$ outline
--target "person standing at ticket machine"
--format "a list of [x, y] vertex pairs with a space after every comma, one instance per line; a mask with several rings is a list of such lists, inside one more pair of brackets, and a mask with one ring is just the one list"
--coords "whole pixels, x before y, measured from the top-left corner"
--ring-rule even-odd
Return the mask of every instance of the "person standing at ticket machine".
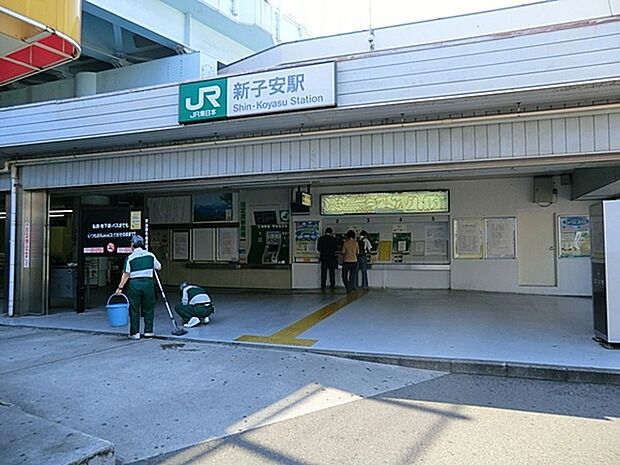
[[[361, 285], [364, 290], [369, 290], [368, 277], [368, 270], [370, 263], [370, 255], [372, 251], [372, 245], [368, 237], [367, 231], [363, 230], [360, 233], [358, 241], [359, 250], [357, 271], [361, 274]], [[357, 283], [357, 275], [355, 279]]]
[[317, 250], [320, 254], [321, 274], [321, 289], [324, 290], [326, 289], [327, 274], [329, 273], [330, 289], [335, 290], [335, 270], [337, 266], [337, 258], [336, 254], [338, 247], [336, 238], [332, 235], [333, 231], [331, 227], [327, 227], [325, 230], [325, 234], [318, 239]]
[[342, 246], [343, 258], [343, 262], [342, 279], [348, 294], [352, 292], [356, 289], [357, 271], [357, 258], [360, 252], [358, 243], [355, 237], [355, 233], [352, 229], [346, 232], [346, 239]]

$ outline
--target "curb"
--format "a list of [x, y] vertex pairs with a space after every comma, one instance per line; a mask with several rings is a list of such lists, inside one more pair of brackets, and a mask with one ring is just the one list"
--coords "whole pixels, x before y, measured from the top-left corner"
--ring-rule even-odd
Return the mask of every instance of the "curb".
[[[151, 340], [174, 341], [178, 343], [201, 343], [225, 345], [235, 347], [258, 348], [286, 351], [302, 352], [335, 357], [414, 368], [441, 371], [450, 373], [480, 375], [527, 379], [581, 383], [620, 385], [620, 370], [605, 369], [592, 367], [534, 364], [466, 359], [437, 358], [431, 357], [411, 356], [317, 349], [302, 347], [233, 341], [216, 341], [158, 334]], [[44, 327], [33, 325], [16, 325], [0, 322], [0, 326], [48, 330], [79, 332], [94, 334], [123, 336], [117, 332], [107, 331], [97, 331], [89, 329], [75, 329]]]
[[541, 380], [582, 383], [620, 385], [620, 370], [612, 370], [583, 367], [575, 367], [555, 365], [543, 365], [512, 362], [498, 362], [479, 360], [453, 359], [407, 356], [397, 356], [386, 354], [373, 354], [354, 352], [330, 351], [321, 350], [317, 351], [308, 350], [308, 352], [370, 362], [395, 365], [414, 368], [442, 371], [458, 374], [468, 374]]

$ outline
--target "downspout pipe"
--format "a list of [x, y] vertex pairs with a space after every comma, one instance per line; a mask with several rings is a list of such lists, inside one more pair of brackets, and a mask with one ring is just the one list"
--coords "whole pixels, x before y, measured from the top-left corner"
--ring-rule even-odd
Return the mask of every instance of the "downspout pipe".
[[16, 252], [17, 209], [18, 170], [16, 164], [10, 163], [10, 170], [11, 187], [10, 192], [10, 213], [9, 266], [9, 277], [7, 299], [7, 308], [8, 316], [10, 317], [14, 316], [15, 288]]

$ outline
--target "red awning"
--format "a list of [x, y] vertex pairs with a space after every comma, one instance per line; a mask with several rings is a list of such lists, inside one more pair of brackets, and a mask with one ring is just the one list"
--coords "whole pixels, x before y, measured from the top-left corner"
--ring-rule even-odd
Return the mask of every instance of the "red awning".
[[32, 43], [26, 44], [23, 47], [0, 58], [0, 86], [24, 77], [44, 70], [72, 60], [78, 56], [79, 52], [71, 42], [55, 34], [50, 33]]

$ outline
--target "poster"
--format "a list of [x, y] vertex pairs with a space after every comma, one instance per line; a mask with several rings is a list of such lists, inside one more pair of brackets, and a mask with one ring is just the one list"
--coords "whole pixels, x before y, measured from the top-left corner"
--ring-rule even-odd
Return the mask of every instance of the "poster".
[[241, 240], [246, 239], [247, 235], [247, 225], [246, 220], [247, 222], [246, 216], [247, 218], [247, 206], [246, 202], [242, 201], [244, 202], [240, 202], [240, 211], [239, 215], [240, 231], [240, 238]]
[[560, 250], [559, 257], [563, 258], [586, 257], [591, 255], [591, 241], [590, 216], [559, 216], [559, 220]]
[[427, 224], [425, 228], [425, 245], [424, 254], [428, 256], [448, 256], [448, 244], [447, 223], [437, 223], [435, 224]]
[[30, 268], [30, 243], [31, 245], [30, 236], [30, 222], [24, 222], [23, 245], [24, 243], [23, 250], [23, 268]]
[[189, 260], [189, 231], [174, 231], [172, 234], [173, 238], [172, 239], [172, 260]]
[[418, 241], [413, 241], [412, 251], [412, 255], [415, 256], [420, 257], [424, 257], [425, 255], [426, 245], [426, 241], [420, 240], [416, 240]]
[[130, 229], [133, 230], [140, 230], [142, 225], [142, 212], [140, 211], [131, 211], [130, 216]]
[[239, 260], [238, 247], [238, 235], [239, 231], [238, 228], [217, 228], [217, 261], [237, 262]]
[[388, 240], [382, 240], [379, 242], [378, 261], [381, 262], [390, 262], [391, 260], [392, 246], [392, 242]]
[[295, 261], [308, 262], [318, 262], [319, 255], [316, 248], [318, 239], [320, 235], [320, 221], [315, 220], [294, 221], [295, 249], [294, 255], [295, 257]]
[[482, 218], [473, 218], [469, 219], [454, 219], [454, 258], [483, 258], [483, 253], [482, 247], [483, 241]]
[[247, 205], [245, 201], [240, 202], [239, 221], [239, 262], [243, 264], [247, 263], [247, 222]]
[[485, 218], [486, 258], [516, 258], [516, 219], [514, 218]]
[[400, 263], [404, 261], [405, 255], [409, 255], [411, 251], [411, 232], [399, 232], [392, 234], [392, 261], [396, 263]]

